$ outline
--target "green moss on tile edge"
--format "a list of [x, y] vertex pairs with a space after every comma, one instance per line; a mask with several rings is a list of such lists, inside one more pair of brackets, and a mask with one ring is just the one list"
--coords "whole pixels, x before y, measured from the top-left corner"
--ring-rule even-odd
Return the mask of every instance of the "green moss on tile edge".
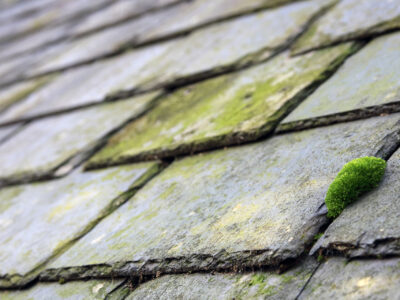
[[325, 200], [328, 210], [328, 217], [335, 218], [343, 211], [345, 207], [359, 198], [363, 194], [378, 186], [384, 174], [386, 166], [386, 161], [382, 159], [374, 157], [362, 157], [353, 160], [344, 165], [343, 167], [329, 187]]

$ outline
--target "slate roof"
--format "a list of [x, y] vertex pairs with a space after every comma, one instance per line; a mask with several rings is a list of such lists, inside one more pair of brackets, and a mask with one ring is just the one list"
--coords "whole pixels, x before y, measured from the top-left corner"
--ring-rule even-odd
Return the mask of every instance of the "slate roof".
[[[400, 0], [156, 0], [103, 0], [99, 1], [3, 0], [0, 4], [0, 212], [0, 299], [400, 299], [400, 205], [398, 200], [400, 165]], [[387, 161], [387, 168], [380, 186], [349, 206], [335, 220], [328, 218], [324, 200], [328, 187], [345, 163], [362, 156], [377, 156]]]

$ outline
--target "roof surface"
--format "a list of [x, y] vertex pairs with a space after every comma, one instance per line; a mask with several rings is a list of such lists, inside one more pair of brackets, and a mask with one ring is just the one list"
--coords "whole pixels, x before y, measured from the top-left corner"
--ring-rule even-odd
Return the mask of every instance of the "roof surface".
[[[3, 0], [0, 4], [0, 213], [0, 299], [400, 299], [400, 177], [400, 0], [212, 0], [103, 0], [99, 1]], [[335, 219], [328, 218], [324, 200], [329, 186], [343, 166], [354, 158], [374, 155], [387, 161], [387, 168], [381, 184], [349, 206]]]

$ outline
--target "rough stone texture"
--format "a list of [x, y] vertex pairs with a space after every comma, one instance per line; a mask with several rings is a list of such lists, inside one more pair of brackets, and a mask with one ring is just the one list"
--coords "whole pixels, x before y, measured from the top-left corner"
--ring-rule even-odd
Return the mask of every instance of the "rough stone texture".
[[39, 268], [69, 244], [92, 228], [98, 221], [126, 200], [121, 194], [134, 186], [141, 185], [146, 179], [157, 171], [157, 163], [143, 163], [91, 172], [82, 173], [80, 169], [62, 179], [40, 183], [3, 188], [0, 192], [0, 243], [1, 247], [0, 256], [1, 265], [0, 286], [10, 286], [29, 279], [20, 277], [28, 275]]
[[[65, 173], [82, 161], [88, 153], [99, 144], [99, 139], [128, 120], [137, 116], [148, 109], [154, 97], [159, 93], [155, 92], [119, 102], [105, 104], [35, 121], [22, 130], [11, 139], [1, 145], [0, 150], [0, 157], [1, 167], [0, 182], [6, 183], [52, 176], [56, 169], [63, 166], [58, 172]], [[69, 160], [76, 155], [75, 159]]]
[[99, 299], [104, 299], [107, 294], [109, 293], [122, 282], [119, 280], [108, 281], [100, 280], [93, 280], [85, 282], [73, 282], [65, 284], [53, 283], [40, 283], [28, 289], [24, 290], [4, 291], [0, 291], [0, 298], [3, 300], [51, 300], [60, 299], [76, 300]]
[[123, 91], [127, 86], [134, 88], [140, 81], [146, 81], [140, 71], [143, 65], [152, 61], [160, 54], [168, 50], [170, 43], [164, 43], [136, 51], [124, 56], [70, 70], [61, 74], [47, 86], [30, 95], [27, 99], [0, 116], [0, 123], [8, 122], [17, 119], [31, 117], [38, 115], [47, 114], [56, 111], [60, 111], [103, 101], [110, 95], [119, 91]]
[[178, 155], [242, 142], [256, 139], [271, 132], [282, 117], [310, 92], [305, 91], [316, 82], [322, 79], [324, 72], [333, 69], [335, 65], [353, 50], [353, 45], [345, 44], [340, 46], [312, 53], [299, 57], [290, 58], [288, 52], [284, 53], [265, 63], [238, 73], [219, 77], [180, 89], [161, 101], [159, 106], [146, 115], [130, 124], [110, 139], [106, 147], [91, 159], [89, 166], [95, 166], [112, 164], [130, 160], [137, 160]]
[[164, 299], [250, 299], [269, 299], [273, 300], [290, 299], [294, 299], [298, 295], [316, 267], [316, 262], [312, 260], [308, 260], [303, 264], [289, 271], [279, 275], [271, 272], [261, 272], [242, 274], [198, 274], [176, 275], [167, 275], [142, 284], [129, 295], [125, 300]]
[[326, 117], [339, 114], [348, 111], [350, 115], [354, 115], [357, 110], [363, 116], [363, 108], [373, 106], [377, 106], [400, 101], [400, 83], [398, 79], [400, 76], [400, 61], [397, 56], [400, 51], [400, 33], [393, 33], [376, 39], [352, 57], [348, 59], [342, 67], [325, 83], [295, 109], [282, 123], [282, 127], [294, 127], [303, 121], [309, 119]]
[[400, 292], [399, 288], [400, 278], [400, 259], [396, 258], [384, 260], [357, 260], [348, 262], [344, 259], [340, 258], [331, 258], [318, 269], [301, 295], [299, 299], [319, 299], [323, 300], [336, 299], [351, 299], [355, 300], [368, 299], [380, 300], [393, 299], [400, 299]]
[[163, 273], [218, 270], [267, 265], [276, 265], [300, 256], [313, 240], [320, 227], [326, 223], [326, 217], [319, 212], [329, 185], [343, 164], [354, 158], [374, 154], [376, 146], [380, 146], [382, 137], [399, 128], [399, 114], [385, 117], [380, 117], [274, 137], [260, 143], [188, 157], [175, 162], [151, 181], [131, 199], [99, 224], [50, 265], [40, 276], [44, 280], [66, 279], [123, 275], [130, 276]]
[[[307, 23], [322, 9], [331, 4], [332, 0], [316, 0], [300, 2], [238, 18], [202, 29], [183, 39], [167, 52], [162, 54], [157, 60], [150, 63], [149, 67], [153, 76], [163, 69], [162, 73], [168, 76], [189, 74], [207, 70], [227, 64], [231, 64], [244, 57], [262, 50], [281, 47], [301, 33]], [[211, 12], [225, 14], [227, 7], [235, 7], [224, 0], [225, 5], [221, 5], [220, 1], [211, 2], [219, 8], [214, 10], [209, 6], [210, 2], [204, 1], [197, 1], [181, 4], [185, 6], [182, 11], [176, 11], [176, 6], [158, 12], [163, 16], [158, 16], [151, 14], [116, 27], [111, 28], [78, 40], [72, 44], [70, 49], [59, 56], [40, 67], [36, 72], [43, 72], [61, 68], [108, 54], [125, 47], [126, 43], [138, 43], [167, 34], [168, 27], [162, 26], [163, 18], [172, 19], [171, 25], [190, 26], [190, 23], [201, 21], [207, 15], [209, 19]], [[179, 30], [179, 28], [169, 28], [169, 30]], [[264, 33], [268, 27], [268, 34]], [[198, 3], [202, 4], [197, 9]]]
[[367, 37], [390, 30], [400, 28], [400, 6], [398, 0], [342, 0], [324, 16], [311, 26], [311, 28], [296, 42], [292, 48], [294, 54], [329, 45], [345, 40], [349, 40]]
[[15, 84], [8, 87], [2, 88], [0, 91], [0, 112], [2, 112], [11, 106], [22, 100], [28, 96], [33, 92], [38, 89], [42, 87], [42, 86], [50, 81], [51, 77], [43, 77], [45, 78], [36, 79], [28, 81]]
[[[164, 7], [183, 1], [181, 0], [155, 0], [151, 1], [145, 0], [130, 1], [120, 0], [97, 12], [92, 14], [79, 23], [72, 33], [75, 35], [83, 35], [100, 29], [129, 19], [144, 13], [159, 9], [164, 9]], [[197, 1], [203, 3], [205, 1]]]
[[323, 235], [314, 246], [313, 251], [322, 250], [328, 253], [332, 251], [336, 251], [352, 257], [359, 256], [375, 256], [400, 255], [400, 204], [398, 200], [398, 195], [400, 191], [399, 183], [400, 165], [400, 150], [397, 150], [389, 160], [384, 178], [379, 187], [366, 195], [345, 209], [342, 213], [328, 228]]

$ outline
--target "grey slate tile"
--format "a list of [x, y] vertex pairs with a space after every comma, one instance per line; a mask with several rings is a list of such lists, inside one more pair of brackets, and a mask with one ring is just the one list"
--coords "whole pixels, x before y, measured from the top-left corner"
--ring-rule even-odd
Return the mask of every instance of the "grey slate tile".
[[377, 38], [373, 41], [347, 60], [343, 66], [326, 82], [295, 109], [281, 124], [281, 129], [285, 129], [308, 126], [307, 124], [327, 122], [337, 120], [345, 119], [345, 113], [348, 112], [348, 118], [354, 118], [358, 116], [367, 116], [371, 114], [378, 114], [382, 111], [378, 109], [368, 109], [369, 107], [382, 106], [400, 102], [400, 83], [398, 79], [400, 75], [400, 61], [397, 56], [400, 50], [400, 33], [394, 33]]
[[151, 181], [131, 199], [103, 221], [56, 260], [40, 275], [43, 280], [80, 278], [112, 275], [136, 276], [148, 274], [233, 269], [237, 266], [246, 267], [269, 265], [275, 266], [301, 255], [313, 240], [320, 227], [327, 222], [325, 217], [318, 213], [329, 185], [345, 162], [358, 157], [373, 154], [376, 147], [380, 147], [382, 137], [398, 128], [398, 114], [273, 137], [264, 142], [185, 158], [175, 162]]
[[22, 118], [30, 118], [36, 116], [69, 109], [104, 101], [110, 95], [119, 91], [123, 91], [127, 87], [133, 88], [143, 79], [140, 71], [143, 66], [153, 60], [159, 55], [167, 50], [171, 43], [166, 43], [143, 49], [122, 57], [77, 68], [60, 74], [52, 83], [30, 95], [27, 99], [0, 116], [0, 123], [8, 122]]
[[27, 35], [44, 28], [69, 21], [89, 13], [111, 2], [110, 0], [100, 0], [94, 1], [76, 0], [74, 1], [52, 1], [40, 4], [40, 9], [16, 19], [12, 21], [7, 21], [2, 24], [2, 29], [0, 33], [0, 41], [2, 42], [12, 40]]
[[168, 6], [176, 3], [183, 2], [183, 0], [155, 0], [151, 1], [145, 0], [128, 1], [124, 0], [119, 0], [104, 8], [95, 13], [91, 14], [78, 24], [71, 33], [73, 35], [81, 35], [98, 30], [117, 23], [154, 10], [163, 9]]
[[332, 72], [341, 60], [357, 49], [356, 45], [344, 44], [337, 47], [309, 53], [300, 57], [290, 57], [288, 52], [283, 53], [266, 62], [243, 71], [211, 79], [180, 89], [166, 97], [150, 112], [139, 119], [132, 122], [110, 138], [106, 146], [89, 161], [90, 167], [95, 167], [123, 163], [124, 161], [141, 160], [175, 156], [255, 140], [272, 132], [280, 119], [307, 96], [312, 88], [325, 78], [327, 73]]
[[115, 288], [121, 283], [121, 280], [89, 280], [91, 281], [72, 282], [64, 284], [56, 283], [39, 283], [28, 289], [18, 290], [0, 291], [0, 298], [4, 300], [53, 300], [57, 299], [76, 300], [99, 299], [103, 299]]
[[400, 299], [400, 294], [399, 286], [400, 280], [400, 259], [395, 258], [384, 260], [356, 260], [348, 262], [344, 259], [340, 258], [331, 258], [320, 267], [314, 275], [302, 294], [299, 299], [319, 299], [323, 300], [334, 299], [350, 299], [355, 300], [368, 299], [375, 300]]
[[64, 178], [47, 182], [9, 187], [0, 190], [0, 259], [1, 263], [0, 280], [0, 287], [13, 286], [26, 283], [34, 278], [43, 264], [56, 255], [75, 240], [92, 228], [98, 220], [105, 216], [125, 201], [127, 196], [118, 196], [135, 186], [139, 186], [157, 171], [157, 163], [151, 162], [84, 173], [79, 170]]
[[102, 137], [128, 120], [137, 116], [148, 109], [153, 99], [159, 94], [155, 92], [130, 99], [88, 108], [35, 121], [27, 126], [12, 138], [0, 146], [0, 164], [2, 171], [0, 177], [2, 183], [16, 182], [53, 176], [55, 172], [60, 175], [80, 163], [87, 153], [97, 145]]
[[42, 87], [50, 81], [51, 81], [52, 77], [48, 76], [49, 77], [45, 77], [28, 81], [17, 83], [13, 85], [7, 86], [0, 89], [0, 113], [19, 102], [23, 100], [36, 90]]
[[20, 130], [21, 126], [19, 125], [13, 125], [5, 127], [0, 127], [0, 144], [2, 143], [10, 137], [11, 135], [16, 133], [19, 128]]
[[347, 207], [338, 218], [333, 221], [324, 234], [313, 247], [312, 251], [323, 250], [329, 254], [332, 251], [339, 252], [350, 257], [365, 256], [377, 256], [400, 255], [400, 205], [398, 199], [398, 195], [400, 191], [399, 181], [400, 163], [400, 150], [397, 150], [389, 160], [384, 178], [379, 187]]
[[[189, 67], [192, 74], [195, 62], [203, 70], [217, 67], [221, 64], [232, 63], [241, 58], [266, 48], [275, 49], [282, 46], [289, 40], [300, 33], [311, 18], [324, 8], [331, 4], [332, 0], [303, 1], [250, 15], [241, 17], [202, 29], [178, 43], [165, 56], [158, 59], [156, 63], [152, 63], [150, 67], [153, 73], [161, 68], [165, 69], [164, 73], [171, 73], [171, 68], [177, 73], [189, 73], [180, 69]], [[205, 21], [228, 13], [227, 6], [234, 12], [235, 6], [225, 0], [212, 1], [212, 7], [208, 1], [194, 1], [171, 7], [154, 14], [149, 14], [141, 18], [99, 32], [73, 42], [70, 49], [60, 56], [50, 60], [35, 72], [54, 70], [109, 54], [116, 51], [128, 43], [139, 43], [169, 34]], [[170, 20], [170, 27], [166, 26], [167, 20]], [[246, 3], [235, 8], [246, 7]]]
[[277, 274], [272, 272], [260, 272], [241, 274], [223, 274], [219, 273], [213, 274], [166, 275], [143, 284], [134, 290], [126, 299], [131, 300], [138, 299], [142, 300], [159, 299], [208, 299], [269, 299], [273, 300], [290, 299], [295, 299], [317, 266], [316, 262], [312, 260], [308, 260], [301, 265], [291, 270], [281, 274]]
[[293, 45], [292, 49], [294, 53], [298, 53], [344, 41], [360, 38], [370, 37], [383, 32], [400, 28], [399, 18], [400, 18], [400, 4], [398, 0], [382, 0], [378, 1], [372, 0], [342, 0], [332, 9], [325, 15], [315, 22], [307, 32], [303, 34], [301, 38]]

